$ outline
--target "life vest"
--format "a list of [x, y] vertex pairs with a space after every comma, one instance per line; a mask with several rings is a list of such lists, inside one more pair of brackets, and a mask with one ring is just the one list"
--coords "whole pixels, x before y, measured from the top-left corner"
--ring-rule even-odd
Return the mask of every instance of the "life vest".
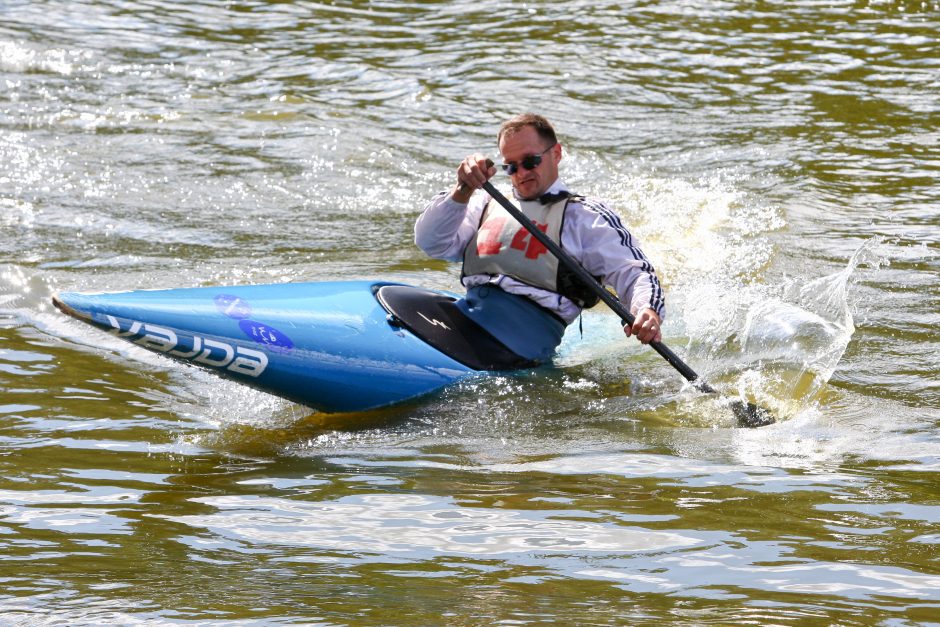
[[[478, 229], [464, 250], [462, 277], [483, 274], [494, 276], [506, 275], [532, 286], [561, 294], [575, 302], [579, 307], [591, 307], [599, 301], [598, 297], [586, 286], [503, 208], [499, 203], [491, 200], [483, 211]], [[560, 246], [566, 208], [569, 202], [580, 202], [582, 197], [568, 195], [544, 204], [538, 200], [509, 200], [554, 242]]]

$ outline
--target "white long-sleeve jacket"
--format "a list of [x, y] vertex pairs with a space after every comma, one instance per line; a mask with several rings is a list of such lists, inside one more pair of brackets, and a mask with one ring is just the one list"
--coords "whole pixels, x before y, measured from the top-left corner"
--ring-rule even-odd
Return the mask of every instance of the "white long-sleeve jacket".
[[[663, 290], [652, 266], [629, 231], [624, 227], [618, 215], [599, 200], [588, 198], [581, 202], [568, 202], [561, 234], [561, 247], [576, 259], [591, 275], [600, 277], [603, 284], [613, 287], [622, 302], [627, 303], [633, 315], [643, 308], [653, 309], [661, 318], [665, 318], [665, 302]], [[430, 257], [453, 261], [462, 261], [465, 248], [479, 227], [483, 210], [492, 198], [484, 192], [477, 192], [467, 204], [455, 202], [449, 193], [442, 193], [431, 200], [415, 224], [415, 243]], [[573, 301], [557, 293], [534, 287], [505, 275], [471, 275], [463, 278], [465, 287], [494, 283], [507, 292], [526, 296], [569, 323], [576, 319], [581, 310]], [[553, 193], [568, 189], [559, 179], [547, 190]]]

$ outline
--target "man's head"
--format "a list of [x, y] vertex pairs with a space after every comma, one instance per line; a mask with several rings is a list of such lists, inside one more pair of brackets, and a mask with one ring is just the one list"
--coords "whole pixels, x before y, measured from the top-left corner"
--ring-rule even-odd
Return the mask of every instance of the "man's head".
[[498, 146], [503, 158], [504, 169], [509, 172], [514, 188], [523, 199], [533, 199], [545, 192], [558, 177], [558, 164], [562, 158], [562, 147], [558, 142], [554, 129], [547, 119], [537, 114], [527, 113], [512, 118], [503, 123], [498, 134]]

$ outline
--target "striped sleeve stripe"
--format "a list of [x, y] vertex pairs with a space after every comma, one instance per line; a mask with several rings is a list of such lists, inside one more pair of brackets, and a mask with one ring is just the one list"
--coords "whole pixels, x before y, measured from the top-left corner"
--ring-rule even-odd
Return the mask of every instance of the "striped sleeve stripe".
[[664, 294], [661, 286], [655, 275], [650, 275], [653, 288], [650, 299], [650, 308], [657, 312], [658, 315], [662, 316], [665, 304]]

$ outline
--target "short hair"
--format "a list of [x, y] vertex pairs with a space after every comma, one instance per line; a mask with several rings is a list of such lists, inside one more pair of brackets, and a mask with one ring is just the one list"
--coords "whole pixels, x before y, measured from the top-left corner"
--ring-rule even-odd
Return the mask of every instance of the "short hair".
[[543, 116], [533, 113], [524, 113], [515, 116], [504, 122], [500, 127], [497, 137], [497, 144], [498, 146], [504, 136], [510, 136], [528, 126], [533, 127], [541, 138], [547, 141], [550, 147], [558, 142], [556, 134], [554, 129], [550, 122]]

